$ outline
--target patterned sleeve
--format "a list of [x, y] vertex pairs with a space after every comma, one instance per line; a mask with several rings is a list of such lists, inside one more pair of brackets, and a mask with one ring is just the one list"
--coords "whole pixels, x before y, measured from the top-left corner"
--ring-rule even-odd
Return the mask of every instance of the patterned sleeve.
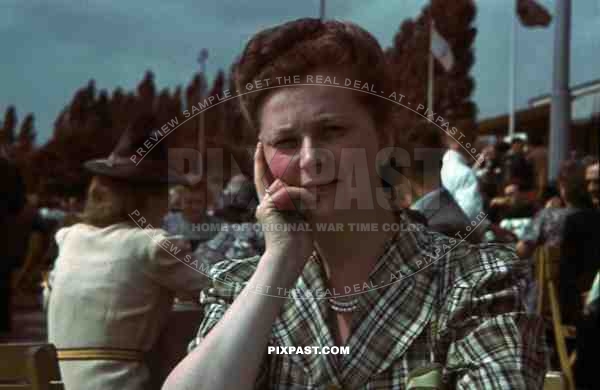
[[[245, 286], [244, 282], [248, 280], [252, 275], [260, 259], [259, 255], [251, 258], [242, 260], [226, 260], [215, 264], [211, 271], [211, 278], [212, 282], [211, 287], [206, 290], [202, 291], [200, 301], [203, 309], [204, 315], [196, 336], [188, 345], [188, 354], [199, 345], [206, 336], [222, 318], [233, 302]], [[262, 389], [266, 387], [269, 363], [266, 357], [261, 365], [255, 386], [256, 389]]]
[[446, 320], [439, 335], [447, 349], [446, 360], [447, 374], [456, 389], [542, 389], [546, 369], [545, 364], [546, 347], [542, 320], [535, 315], [526, 313], [523, 295], [526, 269], [512, 251], [498, 247], [490, 250], [482, 250], [476, 255], [461, 259], [466, 264], [459, 267], [463, 273], [449, 290], [445, 298]]
[[547, 210], [549, 209], [543, 209], [535, 216], [531, 224], [530, 223], [523, 233], [522, 240], [525, 241], [532, 242], [537, 244], [542, 238], [542, 227], [546, 218]]

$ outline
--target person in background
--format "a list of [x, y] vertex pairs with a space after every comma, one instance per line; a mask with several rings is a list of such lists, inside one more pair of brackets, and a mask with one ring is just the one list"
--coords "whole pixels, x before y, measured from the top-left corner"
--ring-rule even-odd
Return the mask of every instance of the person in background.
[[472, 221], [477, 220], [478, 216], [483, 212], [483, 201], [479, 187], [477, 177], [464, 156], [462, 147], [460, 143], [447, 135], [446, 140], [447, 149], [442, 158], [441, 178], [441, 182], [444, 188], [446, 188], [462, 209], [467, 217]]
[[576, 354], [577, 358], [573, 369], [575, 381], [578, 390], [594, 390], [600, 388], [600, 379], [598, 375], [598, 364], [597, 355], [600, 348], [600, 297], [595, 297], [597, 298], [589, 303], [587, 309], [582, 318], [578, 323], [576, 329], [577, 334], [576, 343]]
[[163, 220], [162, 226], [164, 230], [174, 235], [178, 234], [179, 230], [184, 225], [183, 208], [184, 197], [189, 193], [189, 189], [185, 186], [181, 185], [176, 185], [169, 189], [169, 209]]
[[211, 194], [205, 183], [200, 183], [195, 186], [192, 186], [189, 191], [183, 199], [183, 206], [184, 228], [183, 232], [184, 238], [189, 239], [193, 251], [201, 243], [214, 238], [218, 232], [218, 228], [221, 220], [210, 215], [208, 211], [208, 206], [211, 201]]
[[482, 151], [481, 158], [478, 162], [478, 167], [475, 171], [480, 183], [480, 189], [483, 197], [484, 205], [484, 209], [487, 209], [491, 200], [496, 196], [499, 191], [502, 181], [502, 165], [497, 150], [497, 145], [486, 145]]
[[506, 185], [504, 189], [504, 196], [493, 198], [490, 203], [490, 212], [493, 216], [493, 219], [499, 222], [509, 219], [532, 218], [536, 211], [536, 207], [527, 197], [525, 193], [521, 190], [520, 185], [516, 183]]
[[[205, 264], [209, 268], [221, 261], [228, 259], [247, 259], [258, 255], [262, 255], [265, 249], [264, 234], [254, 215], [258, 201], [254, 184], [242, 173], [231, 178], [228, 184], [217, 201], [214, 215], [224, 221], [218, 234], [210, 240], [200, 243], [194, 251], [194, 257]], [[205, 306], [211, 302], [210, 297], [202, 291], [200, 298], [200, 303]], [[188, 346], [189, 351], [195, 348], [201, 340], [196, 337]]]
[[559, 177], [559, 189], [560, 195], [565, 207], [557, 208], [544, 208], [536, 214], [532, 222], [517, 245], [517, 254], [522, 258], [530, 258], [537, 246], [541, 245], [556, 246], [560, 246], [562, 239], [564, 224], [567, 217], [579, 210], [589, 208], [590, 203], [588, 195], [584, 189], [584, 185], [583, 174], [579, 168], [572, 164], [567, 164], [562, 167]]
[[546, 187], [548, 183], [548, 151], [541, 137], [538, 134], [534, 133], [529, 138], [530, 149], [525, 157], [530, 163], [534, 171], [535, 187], [537, 197], [540, 197], [543, 191]]
[[48, 341], [56, 346], [62, 378], [66, 389], [114, 389], [145, 390], [158, 388], [146, 364], [148, 355], [166, 324], [176, 291], [198, 291], [208, 285], [208, 278], [187, 266], [193, 257], [184, 241], [177, 240], [159, 227], [168, 206], [168, 184], [186, 184], [185, 179], [168, 169], [166, 145], [160, 142], [136, 164], [131, 158], [139, 147], [154, 134], [156, 120], [150, 116], [141, 116], [124, 133], [112, 154], [106, 159], [92, 160], [85, 163], [85, 168], [94, 175], [89, 186], [82, 222], [59, 230], [55, 236], [59, 251], [46, 288], [48, 299]]
[[440, 169], [444, 148], [441, 131], [427, 122], [424, 122], [411, 131], [407, 141], [411, 143], [410, 148], [414, 150], [413, 163], [403, 171], [410, 182], [414, 201], [410, 208], [425, 216], [427, 226], [432, 230], [454, 238], [461, 239], [466, 238], [469, 242], [476, 243], [481, 242], [483, 238], [483, 229], [479, 228], [472, 231], [469, 219], [447, 189], [441, 184]]
[[442, 158], [441, 179], [442, 186], [447, 190], [452, 197], [461, 208], [470, 222], [480, 223], [478, 228], [485, 232], [489, 230], [493, 241], [510, 242], [514, 240], [514, 235], [510, 232], [501, 228], [487, 217], [483, 207], [483, 199], [480, 191], [479, 182], [473, 170], [467, 163], [467, 161], [462, 152], [463, 150], [461, 145], [457, 140], [447, 135], [445, 138], [447, 149]]
[[588, 163], [585, 168], [585, 175], [586, 187], [587, 191], [590, 196], [592, 203], [593, 207], [600, 210], [600, 166], [598, 160], [597, 160]]
[[27, 250], [29, 231], [22, 216], [25, 204], [25, 184], [18, 168], [12, 161], [0, 157], [0, 235], [2, 242], [0, 249], [0, 336], [11, 332], [11, 277], [13, 270], [20, 266]]
[[[30, 240], [32, 233], [37, 232], [45, 234], [49, 233], [56, 224], [52, 221], [45, 218], [41, 215], [35, 203], [28, 203], [28, 199], [36, 200], [31, 196], [26, 196], [26, 187], [19, 168], [15, 162], [4, 158], [0, 158], [0, 237], [2, 241], [0, 248], [0, 337], [10, 337], [9, 333], [13, 330], [11, 320], [11, 299], [14, 287], [19, 288], [23, 286], [11, 286], [12, 278], [14, 271], [23, 266], [24, 261], [32, 248]], [[22, 274], [27, 270], [21, 270], [16, 281], [25, 279], [34, 280], [35, 276]]]
[[197, 247], [199, 243], [204, 242], [214, 237], [218, 232], [220, 220], [210, 215], [207, 211], [207, 207], [210, 197], [205, 182], [200, 182], [188, 188], [176, 190], [174, 203], [182, 208], [179, 210], [173, 210], [168, 213], [163, 220], [163, 227], [171, 234], [179, 236], [189, 242], [193, 250]]
[[560, 245], [560, 278], [559, 289], [562, 305], [565, 309], [563, 316], [563, 323], [576, 324], [580, 319], [583, 312], [582, 295], [590, 289], [595, 278], [600, 271], [600, 240], [598, 239], [600, 231], [600, 210], [589, 209], [580, 209], [567, 216], [563, 224], [562, 239]]
[[[526, 225], [523, 232], [520, 236], [516, 248], [517, 253], [519, 257], [530, 262], [533, 269], [533, 253], [538, 246], [545, 245], [553, 247], [560, 247], [565, 234], [565, 223], [570, 215], [574, 215], [578, 211], [589, 207], [589, 199], [583, 188], [583, 175], [580, 168], [574, 163], [563, 164], [558, 181], [558, 189], [559, 199], [552, 195], [553, 191], [551, 187], [546, 190], [547, 201], [545, 207], [538, 212], [530, 223]], [[537, 281], [532, 280], [529, 287], [528, 300], [528, 306], [531, 312], [535, 309], [538, 291]]]
[[600, 230], [600, 210], [596, 209], [578, 210], [566, 218], [560, 250], [559, 290], [563, 324], [576, 325], [576, 348], [577, 358], [573, 369], [577, 389], [600, 389], [600, 378], [598, 374], [598, 360], [597, 355], [600, 348], [600, 276], [600, 240], [598, 239]]
[[528, 192], [534, 190], [534, 169], [531, 163], [526, 158], [524, 150], [525, 146], [525, 141], [519, 137], [512, 137], [510, 149], [504, 158], [505, 172], [505, 183], [518, 184], [522, 192]]
[[223, 184], [221, 178], [214, 177], [213, 179], [209, 178], [207, 184], [207, 214], [213, 217], [214, 211], [218, 206], [217, 202], [219, 201], [219, 197], [223, 189]]
[[246, 177], [240, 174], [232, 178], [218, 200], [216, 208], [213, 215], [223, 221], [218, 233], [215, 237], [198, 245], [194, 252], [196, 258], [208, 264], [214, 264], [219, 261], [227, 259], [239, 259], [248, 258], [260, 254], [264, 251], [264, 237], [259, 225], [256, 225], [254, 215], [258, 201], [253, 183]]
[[559, 189], [558, 188], [554, 181], [552, 181], [546, 185], [546, 187], [542, 190], [541, 195], [539, 199], [539, 205], [543, 208], [560, 208], [565, 206], [561, 198]]

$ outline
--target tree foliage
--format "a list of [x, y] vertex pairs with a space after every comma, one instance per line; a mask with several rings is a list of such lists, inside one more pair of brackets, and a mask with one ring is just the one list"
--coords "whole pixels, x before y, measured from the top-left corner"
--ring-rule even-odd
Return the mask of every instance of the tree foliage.
[[[474, 79], [470, 74], [475, 59], [473, 51], [473, 46], [477, 31], [473, 24], [476, 14], [476, 8], [473, 0], [432, 0], [431, 4], [425, 7], [417, 18], [404, 21], [394, 37], [393, 46], [385, 52], [390, 66], [389, 71], [395, 91], [405, 96], [403, 103], [410, 102], [415, 109], [418, 104], [427, 105], [428, 65], [430, 37], [430, 20], [434, 21], [436, 30], [448, 41], [455, 58], [454, 67], [447, 73], [436, 60], [434, 75], [434, 113], [441, 116], [452, 125], [468, 132], [473, 128], [477, 111], [472, 95], [475, 85]], [[395, 115], [398, 124], [395, 129], [400, 133], [405, 126], [415, 127], [423, 118], [407, 109], [397, 109]]]

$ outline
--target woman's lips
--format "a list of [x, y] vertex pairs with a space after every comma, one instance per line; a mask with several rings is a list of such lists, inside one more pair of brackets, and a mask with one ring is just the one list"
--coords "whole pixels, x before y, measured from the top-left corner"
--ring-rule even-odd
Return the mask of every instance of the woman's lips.
[[318, 192], [322, 192], [331, 190], [336, 188], [338, 181], [339, 180], [335, 180], [331, 182], [328, 182], [330, 183], [308, 185], [307, 187], [315, 190]]

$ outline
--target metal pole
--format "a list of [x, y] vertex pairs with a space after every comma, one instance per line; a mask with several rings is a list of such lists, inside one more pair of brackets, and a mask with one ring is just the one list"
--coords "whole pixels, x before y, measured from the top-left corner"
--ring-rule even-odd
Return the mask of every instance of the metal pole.
[[515, 109], [516, 87], [516, 68], [517, 46], [516, 36], [517, 28], [517, 14], [516, 16], [517, 5], [515, 0], [514, 7], [511, 14], [512, 22], [512, 26], [510, 36], [509, 70], [509, 125], [508, 134], [511, 139], [514, 135], [515, 129]]
[[[203, 172], [206, 171], [204, 163], [205, 161], [206, 145], [205, 138], [205, 112], [203, 111], [197, 119], [197, 124], [200, 124], [197, 127], [197, 145], [202, 161], [202, 168]], [[206, 62], [208, 58], [208, 50], [204, 47], [200, 52], [198, 59], [201, 69], [201, 74], [204, 79], [207, 80], [206, 75]], [[203, 95], [199, 97], [202, 99]], [[202, 89], [200, 92], [203, 93]]]
[[326, 9], [325, 2], [327, 0], [320, 0], [320, 6], [319, 17], [322, 22], [325, 18], [325, 7]]
[[571, 0], [556, 0], [555, 17], [554, 55], [553, 66], [553, 83], [551, 108], [549, 150], [549, 159], [548, 180], [555, 180], [558, 176], [561, 162], [565, 160], [567, 155], [570, 129], [571, 107], [571, 100], [569, 86], [570, 42], [571, 18]]
[[431, 115], [432, 115], [434, 107], [433, 108], [434, 102], [434, 78], [435, 74], [434, 71], [435, 65], [433, 56], [432, 51], [433, 22], [434, 21], [430, 20], [430, 32], [429, 30], [430, 36], [430, 44], [428, 52], [428, 80], [427, 101], [428, 109]]
[[[206, 113], [205, 109], [201, 114], [200, 121], [200, 149], [201, 155], [204, 162], [206, 149], [205, 130], [205, 111]], [[207, 81], [206, 74], [206, 57], [201, 63], [201, 70], [202, 74], [205, 78]], [[203, 166], [203, 172], [205, 169], [204, 168]]]

